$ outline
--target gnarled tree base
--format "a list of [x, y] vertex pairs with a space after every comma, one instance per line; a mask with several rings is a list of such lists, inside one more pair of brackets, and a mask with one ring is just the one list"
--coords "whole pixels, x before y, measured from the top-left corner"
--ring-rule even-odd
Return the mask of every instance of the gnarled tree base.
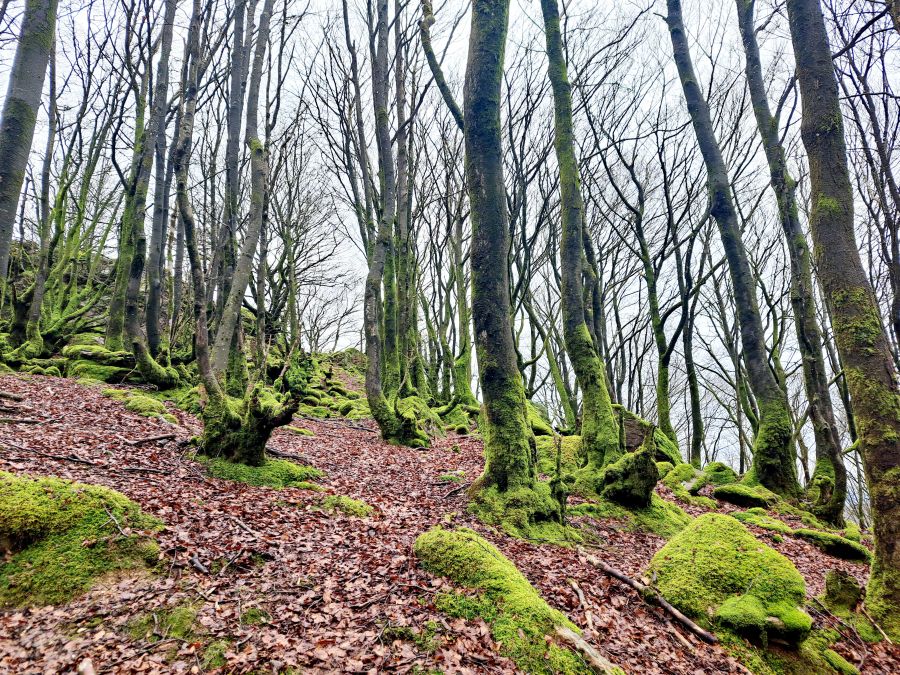
[[203, 411], [204, 430], [199, 442], [199, 453], [212, 457], [222, 457], [231, 461], [259, 467], [265, 460], [265, 449], [273, 431], [278, 427], [288, 424], [299, 406], [299, 399], [289, 396], [284, 398], [258, 385], [244, 400], [230, 397], [209, 401]]

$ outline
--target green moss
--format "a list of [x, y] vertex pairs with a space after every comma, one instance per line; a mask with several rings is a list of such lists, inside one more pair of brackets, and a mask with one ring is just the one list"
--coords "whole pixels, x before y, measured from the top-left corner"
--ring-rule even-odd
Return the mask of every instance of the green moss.
[[853, 665], [832, 649], [827, 649], [823, 651], [823, 657], [830, 666], [841, 675], [859, 675], [860, 671]]
[[737, 484], [729, 484], [716, 487], [713, 492], [714, 497], [726, 502], [745, 507], [758, 507], [765, 508], [770, 507], [778, 501], [778, 496], [765, 488], [760, 486], [755, 486], [739, 483]]
[[249, 607], [241, 614], [240, 621], [241, 625], [258, 625], [266, 623], [271, 619], [269, 613], [262, 609], [257, 607]]
[[154, 417], [166, 413], [165, 405], [161, 402], [153, 398], [139, 394], [132, 394], [125, 402], [126, 409], [141, 415], [149, 417]]
[[704, 467], [703, 472], [703, 485], [710, 484], [717, 486], [732, 484], [738, 482], [738, 477], [736, 473], [732, 468], [725, 464], [720, 462], [712, 462]]
[[554, 475], [556, 470], [556, 439], [560, 441], [561, 459], [561, 466], [563, 473], [574, 473], [578, 468], [578, 460], [581, 449], [581, 437], [576, 435], [569, 436], [535, 436], [538, 459], [537, 468], [538, 472], [550, 476]]
[[460, 470], [461, 471], [450, 472], [439, 475], [439, 480], [443, 482], [450, 483], [459, 483], [463, 481], [465, 477], [465, 472]]
[[576, 531], [559, 523], [560, 505], [553, 496], [549, 483], [536, 480], [532, 487], [521, 487], [502, 492], [495, 487], [480, 490], [473, 496], [468, 509], [486, 523], [502, 528], [509, 535], [520, 538], [533, 540], [550, 541], [563, 545], [573, 541], [582, 541]]
[[868, 642], [879, 642], [882, 638], [880, 632], [871, 623], [868, 618], [857, 610], [859, 603], [863, 597], [863, 590], [856, 579], [848, 573], [840, 570], [829, 570], [826, 574], [826, 591], [821, 600], [831, 612], [846, 622], [854, 626], [861, 637]]
[[315, 433], [308, 429], [299, 427], [291, 426], [285, 426], [285, 430], [289, 431], [297, 435], [304, 436], [315, 436]]
[[197, 458], [205, 465], [210, 476], [244, 483], [255, 486], [262, 486], [276, 488], [299, 487], [311, 480], [323, 477], [324, 473], [313, 467], [301, 465], [282, 459], [267, 458], [262, 466], [256, 467], [229, 461], [219, 458]]
[[382, 639], [386, 641], [393, 641], [397, 640], [409, 642], [416, 646], [421, 652], [428, 654], [434, 653], [441, 646], [440, 629], [440, 624], [434, 621], [429, 621], [423, 628], [417, 631], [408, 626], [396, 626], [388, 624], [382, 631]]
[[129, 632], [134, 639], [142, 639], [152, 642], [170, 638], [181, 640], [189, 640], [195, 637], [195, 625], [199, 607], [193, 604], [188, 603], [169, 608], [164, 608], [138, 616], [129, 623]]
[[526, 404], [528, 425], [530, 425], [533, 433], [536, 437], [541, 436], [547, 436], [552, 437], [554, 433], [553, 429], [545, 413], [544, 413], [531, 402], [529, 400]]
[[330, 495], [322, 501], [322, 506], [324, 510], [330, 513], [340, 512], [348, 516], [362, 518], [370, 516], [374, 510], [371, 506], [360, 500], [356, 500], [343, 495]]
[[670, 488], [674, 494], [680, 501], [712, 510], [718, 508], [718, 503], [710, 498], [693, 494], [703, 476], [690, 464], [683, 463], [674, 467], [666, 474], [661, 473], [663, 484]]
[[657, 461], [656, 464], [658, 473], [662, 477], [666, 476], [674, 467], [670, 462], [664, 461]]
[[[656, 576], [658, 588], [669, 601], [687, 614], [705, 620], [711, 612], [724, 608], [718, 619], [735, 630], [751, 625], [763, 638], [773, 631], [781, 637], [797, 640], [810, 628], [798, 607], [804, 602], [805, 586], [803, 578], [789, 560], [776, 551], [761, 543], [737, 520], [723, 515], [708, 513], [699, 517], [680, 533], [674, 536], [653, 558], [648, 572]], [[759, 621], [759, 607], [765, 614], [765, 620]], [[743, 596], [754, 596], [757, 601]]]
[[626, 453], [614, 462], [606, 465], [598, 475], [596, 491], [601, 497], [626, 506], [641, 507], [650, 506], [650, 497], [660, 477], [651, 453], [646, 451], [639, 451], [631, 453]]
[[847, 522], [844, 531], [844, 537], [852, 541], [857, 542], [861, 542], [862, 533], [859, 527], [856, 523], [851, 522]]
[[[32, 479], [0, 471], [0, 549], [11, 552], [0, 566], [0, 606], [14, 606], [30, 604], [59, 604], [87, 590], [97, 578], [109, 572], [150, 566], [156, 563], [159, 549], [153, 540], [140, 534], [141, 530], [151, 532], [161, 528], [161, 522], [143, 514], [138, 506], [119, 493], [104, 487], [80, 484], [55, 478]], [[120, 533], [115, 520], [125, 534]]]
[[642, 508], [626, 508], [609, 501], [587, 502], [571, 507], [567, 512], [573, 516], [586, 516], [621, 520], [625, 522], [631, 530], [651, 533], [662, 537], [669, 538], [681, 531], [691, 522], [691, 517], [676, 504], [665, 500], [653, 493], [649, 506]]
[[417, 537], [414, 550], [422, 565], [430, 572], [447, 578], [460, 587], [478, 592], [478, 600], [442, 599], [437, 603], [445, 610], [451, 609], [459, 615], [480, 616], [489, 624], [493, 639], [500, 644], [501, 653], [512, 659], [522, 671], [530, 673], [591, 673], [590, 669], [580, 656], [549, 639], [557, 625], [578, 630], [563, 614], [549, 607], [518, 569], [493, 545], [469, 529], [448, 530], [437, 527]]
[[67, 376], [71, 378], [82, 380], [89, 380], [95, 382], [120, 383], [126, 380], [133, 373], [132, 369], [108, 365], [99, 364], [92, 361], [82, 360], [78, 360], [70, 362], [67, 371]]
[[755, 526], [782, 534], [791, 535], [795, 532], [787, 525], [781, 521], [767, 515], [764, 509], [757, 507], [744, 512], [736, 512], [728, 514], [743, 523]]
[[796, 530], [793, 534], [808, 541], [827, 554], [844, 559], [865, 562], [869, 562], [872, 556], [870, 551], [861, 544], [835, 534], [805, 528]]
[[201, 664], [204, 670], [218, 669], [223, 667], [228, 663], [225, 655], [231, 645], [230, 641], [222, 639], [223, 640], [216, 640], [208, 644], [204, 649], [201, 655]]

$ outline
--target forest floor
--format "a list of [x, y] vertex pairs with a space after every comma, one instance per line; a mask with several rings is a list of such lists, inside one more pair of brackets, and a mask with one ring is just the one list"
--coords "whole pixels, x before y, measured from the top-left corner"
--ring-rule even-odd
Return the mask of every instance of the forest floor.
[[[293, 488], [278, 490], [207, 477], [202, 464], [191, 459], [186, 442], [200, 430], [195, 418], [170, 406], [179, 426], [127, 412], [121, 402], [102, 396], [102, 389], [59, 378], [0, 376], [0, 390], [22, 394], [33, 424], [0, 424], [0, 470], [37, 475], [52, 475], [115, 488], [166, 524], [159, 538], [162, 574], [120, 574], [66, 605], [10, 610], [0, 613], [0, 673], [71, 673], [88, 658], [96, 673], [209, 671], [211, 648], [227, 663], [219, 672], [282, 672], [291, 666], [303, 672], [494, 673], [517, 672], [512, 662], [500, 656], [484, 621], [446, 618], [433, 607], [434, 595], [448, 589], [448, 583], [420, 569], [411, 549], [416, 536], [438, 523], [465, 525], [480, 532], [504, 551], [551, 605], [567, 614], [601, 653], [631, 674], [748, 672], [721, 647], [706, 645], [643, 602], [633, 590], [590, 567], [574, 549], [513, 540], [467, 516], [464, 485], [446, 481], [448, 472], [464, 471], [466, 482], [480, 475], [483, 465], [481, 441], [475, 436], [447, 436], [425, 451], [382, 444], [371, 421], [296, 419], [314, 437], [278, 430], [269, 446], [287, 458], [322, 469], [324, 493]], [[665, 541], [661, 537], [627, 530], [619, 521], [600, 521], [595, 525], [600, 545], [591, 553], [635, 578]], [[824, 571], [841, 567], [864, 581], [867, 567], [829, 557], [803, 541], [787, 537], [775, 547], [792, 559], [806, 579], [809, 596], [822, 594]], [[900, 672], [900, 650], [857, 642], [849, 635], [833, 648], [871, 674]], [[369, 518], [326, 513], [320, 505], [328, 493], [364, 500], [376, 510]], [[189, 636], [168, 638], [157, 622], [175, 606], [198, 612]], [[155, 643], [129, 628], [152, 616]], [[135, 446], [128, 442], [164, 433], [175, 433], [177, 438]], [[569, 579], [583, 591], [582, 603]]]

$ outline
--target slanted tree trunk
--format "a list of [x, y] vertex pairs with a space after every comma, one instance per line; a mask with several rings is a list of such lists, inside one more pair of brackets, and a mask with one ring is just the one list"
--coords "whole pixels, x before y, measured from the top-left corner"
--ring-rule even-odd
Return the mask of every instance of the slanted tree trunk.
[[787, 7], [803, 108], [801, 135], [809, 159], [811, 192], [810, 224], [819, 276], [831, 314], [835, 337], [853, 407], [859, 445], [871, 495], [875, 552], [865, 604], [891, 638], [900, 640], [900, 501], [897, 497], [900, 486], [900, 390], [878, 305], [862, 264], [854, 235], [853, 192], [849, 176], [840, 101], [824, 19], [819, 0], [788, 0]]
[[561, 298], [565, 346], [583, 394], [582, 409], [582, 450], [588, 461], [588, 470], [599, 469], [619, 456], [619, 430], [606, 384], [604, 368], [585, 320], [585, 296], [582, 281], [585, 254], [583, 246], [583, 206], [578, 165], [574, 145], [571, 90], [562, 48], [559, 12], [556, 0], [541, 0], [549, 65], [549, 77], [553, 93], [555, 114], [555, 146], [560, 175], [560, 194], [561, 238], [560, 242]]
[[32, 142], [34, 130], [50, 53], [54, 43], [57, 0], [29, 0], [25, 5], [24, 15], [0, 121], [0, 280], [6, 279], [13, 232], [19, 199]]
[[509, 0], [473, 0], [471, 30], [464, 89], [465, 151], [466, 177], [472, 220], [472, 306], [479, 375], [484, 402], [485, 468], [479, 484], [484, 487], [495, 486], [501, 491], [533, 486], [535, 470], [530, 443], [531, 432], [526, 419], [524, 386], [517, 365], [510, 319], [510, 290], [507, 256], [510, 243], [504, 179], [500, 116], [501, 85], [508, 20]]
[[764, 338], [764, 331], [757, 303], [755, 285], [741, 235], [727, 171], [719, 144], [715, 136], [710, 111], [695, 75], [683, 23], [680, 0], [667, 0], [668, 14], [667, 18], [674, 56], [691, 120], [707, 170], [710, 211], [718, 226], [731, 277], [738, 316], [743, 353], [750, 385], [759, 407], [759, 423], [754, 445], [753, 466], [749, 478], [780, 494], [794, 494], [798, 490], [794, 455], [791, 444], [793, 429], [786, 393], [779, 386], [769, 365]]
[[847, 478], [840, 441], [829, 392], [828, 378], [822, 350], [822, 339], [816, 315], [809, 249], [800, 222], [796, 197], [796, 183], [788, 171], [784, 149], [779, 136], [778, 120], [771, 114], [766, 93], [754, 23], [754, 0], [736, 0], [740, 29], [746, 56], [746, 71], [753, 110], [770, 170], [770, 181], [777, 200], [780, 218], [789, 254], [791, 279], [791, 300], [808, 401], [809, 416], [813, 426], [816, 446], [816, 465], [812, 480], [815, 501], [813, 511], [828, 522], [839, 526], [843, 525], [843, 511], [847, 487]]

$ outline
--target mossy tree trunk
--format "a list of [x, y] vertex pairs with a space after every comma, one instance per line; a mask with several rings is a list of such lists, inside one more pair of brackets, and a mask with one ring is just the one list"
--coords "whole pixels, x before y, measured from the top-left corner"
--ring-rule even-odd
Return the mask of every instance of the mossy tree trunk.
[[817, 484], [817, 502], [813, 507], [818, 516], [838, 526], [843, 525], [843, 509], [846, 496], [847, 480], [839, 436], [831, 401], [814, 298], [814, 290], [808, 245], [800, 223], [796, 195], [796, 183], [788, 171], [785, 152], [779, 136], [779, 125], [769, 108], [754, 24], [754, 0], [736, 0], [740, 31], [746, 56], [746, 71], [753, 110], [770, 170], [770, 181], [777, 200], [781, 223], [789, 253], [791, 280], [791, 301], [808, 402], [809, 416], [813, 426], [816, 446], [816, 465], [812, 481]]
[[788, 0], [787, 6], [803, 109], [801, 134], [810, 164], [811, 202], [810, 224], [819, 276], [831, 314], [835, 337], [851, 398], [864, 466], [870, 489], [875, 539], [875, 554], [865, 604], [889, 635], [900, 640], [900, 389], [876, 299], [862, 264], [854, 233], [854, 197], [849, 175], [839, 95], [825, 23], [819, 0]]
[[565, 346], [583, 394], [582, 409], [582, 449], [591, 467], [599, 468], [619, 457], [618, 426], [606, 384], [604, 368], [585, 319], [585, 296], [582, 282], [584, 253], [583, 244], [583, 205], [578, 164], [574, 147], [571, 87], [568, 79], [562, 47], [559, 13], [556, 0], [541, 0], [549, 64], [549, 76], [554, 98], [555, 120], [555, 146], [560, 175], [561, 238], [560, 242], [561, 298]]
[[471, 29], [464, 87], [465, 153], [466, 179], [472, 219], [472, 306], [479, 375], [484, 403], [485, 469], [479, 484], [484, 487], [495, 486], [501, 491], [532, 486], [536, 477], [531, 448], [533, 440], [526, 416], [524, 386], [517, 365], [510, 319], [510, 289], [507, 256], [510, 240], [504, 178], [500, 117], [500, 98], [508, 20], [509, 0], [473, 0]]
[[9, 78], [0, 124], [0, 280], [6, 279], [11, 243], [20, 195], [33, 139], [34, 130], [49, 58], [54, 41], [57, 5], [57, 0], [27, 0], [21, 30]]
[[769, 364], [764, 338], [764, 330], [756, 298], [755, 284], [741, 235], [727, 170], [715, 133], [708, 104], [699, 86], [692, 63], [682, 16], [681, 0], [667, 0], [668, 15], [667, 20], [675, 60], [691, 120], [707, 170], [710, 211], [718, 226], [731, 277], [738, 317], [743, 354], [749, 381], [759, 409], [759, 423], [754, 445], [752, 477], [766, 487], [780, 494], [794, 494], [798, 490], [792, 440], [793, 428], [786, 393], [779, 386]]

